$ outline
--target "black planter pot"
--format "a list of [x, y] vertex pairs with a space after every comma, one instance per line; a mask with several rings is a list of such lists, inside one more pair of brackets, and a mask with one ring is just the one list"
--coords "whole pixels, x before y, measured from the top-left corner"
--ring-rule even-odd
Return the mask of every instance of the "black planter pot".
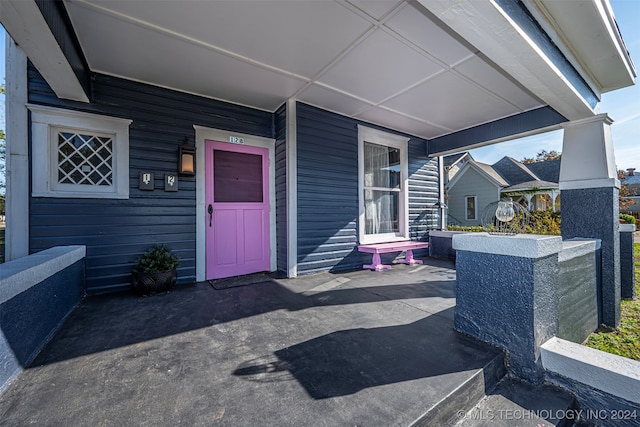
[[177, 273], [176, 269], [162, 272], [140, 272], [132, 271], [131, 284], [136, 293], [142, 295], [149, 295], [158, 293], [167, 292], [172, 289], [176, 282], [177, 278]]

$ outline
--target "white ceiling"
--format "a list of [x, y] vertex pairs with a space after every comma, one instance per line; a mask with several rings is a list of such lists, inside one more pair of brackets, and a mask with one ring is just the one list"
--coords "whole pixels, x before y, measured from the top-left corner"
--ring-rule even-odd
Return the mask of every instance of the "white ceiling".
[[426, 138], [432, 138], [543, 106], [542, 102], [489, 64], [473, 47], [453, 36], [418, 3], [400, 0], [360, 0], [340, 1], [321, 0], [167, 1], [64, 0], [90, 67], [93, 71], [113, 75], [270, 111], [274, 110], [291, 98], [351, 117], [378, 124]]

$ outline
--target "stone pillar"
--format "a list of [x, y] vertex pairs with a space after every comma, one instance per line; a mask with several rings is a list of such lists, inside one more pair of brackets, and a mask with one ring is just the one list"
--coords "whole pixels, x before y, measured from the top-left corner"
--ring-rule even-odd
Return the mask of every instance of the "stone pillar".
[[620, 224], [620, 260], [621, 282], [621, 298], [626, 299], [635, 299], [635, 291], [634, 280], [635, 276], [634, 253], [634, 233], [636, 230], [636, 224]]
[[562, 239], [558, 236], [525, 235], [509, 236], [496, 236], [483, 233], [453, 235], [453, 246], [456, 251], [456, 274], [457, 278], [455, 324], [456, 330], [504, 349], [509, 353], [509, 369], [514, 375], [533, 383], [543, 382], [543, 371], [540, 360], [540, 346], [558, 333], [559, 305], [559, 290], [558, 255], [562, 248]]
[[581, 238], [593, 238], [601, 240], [602, 260], [601, 270], [602, 274], [602, 323], [614, 327], [618, 325], [620, 320], [620, 270], [619, 195], [620, 183], [617, 178], [610, 126], [613, 121], [605, 113], [591, 118], [565, 124], [559, 186], [561, 193], [561, 231], [563, 239]]

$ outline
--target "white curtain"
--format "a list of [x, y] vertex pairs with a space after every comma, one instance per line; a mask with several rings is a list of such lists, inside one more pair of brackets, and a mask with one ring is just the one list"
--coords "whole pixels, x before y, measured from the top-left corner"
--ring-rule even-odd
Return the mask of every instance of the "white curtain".
[[364, 178], [365, 196], [365, 218], [366, 222], [365, 231], [366, 234], [374, 234], [390, 232], [394, 231], [393, 219], [394, 217], [393, 212], [395, 208], [391, 191], [370, 190], [366, 189], [371, 187], [386, 188], [391, 188], [391, 175], [389, 166], [389, 147], [366, 143], [364, 152], [365, 158], [365, 174]]

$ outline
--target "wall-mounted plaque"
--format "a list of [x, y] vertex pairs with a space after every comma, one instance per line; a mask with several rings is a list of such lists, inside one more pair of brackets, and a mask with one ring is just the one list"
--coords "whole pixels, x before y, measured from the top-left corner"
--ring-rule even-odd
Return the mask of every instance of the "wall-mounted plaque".
[[177, 174], [165, 174], [164, 186], [164, 190], [166, 191], [173, 192], [177, 192], [178, 190], [178, 178]]
[[144, 190], [153, 191], [154, 189], [154, 174], [151, 172], [142, 171], [139, 175], [139, 188], [140, 190]]

